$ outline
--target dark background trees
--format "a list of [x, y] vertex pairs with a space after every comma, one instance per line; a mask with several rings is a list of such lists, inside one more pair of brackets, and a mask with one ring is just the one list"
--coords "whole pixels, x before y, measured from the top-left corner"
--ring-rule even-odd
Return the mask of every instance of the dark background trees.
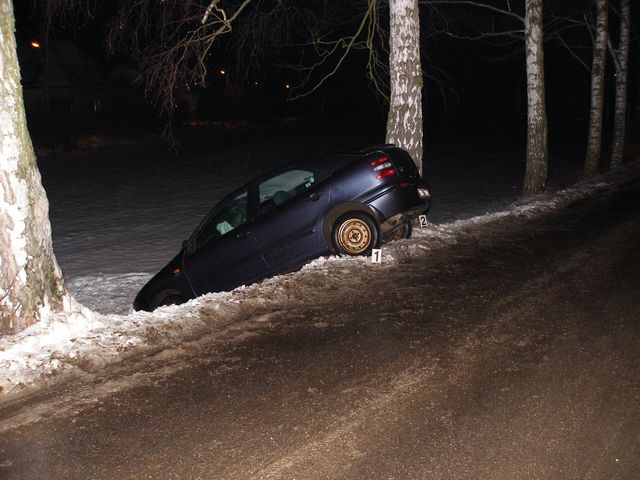
[[[320, 81], [335, 68], [343, 49], [325, 57], [325, 62], [307, 78], [309, 68], [319, 62], [320, 42], [336, 42], [354, 34], [368, 5], [355, 2], [297, 2], [290, 1], [219, 2], [231, 15], [244, 5], [231, 31], [208, 44], [207, 31], [190, 39], [186, 50], [185, 36], [201, 23], [207, 2], [163, 2], [159, 11], [155, 2], [120, 2], [124, 9], [86, 1], [60, 2], [74, 9], [59, 10], [53, 2], [34, 2], [47, 8], [21, 12], [21, 26], [32, 26], [32, 36], [39, 18], [58, 19], [52, 24], [64, 27], [55, 31], [55, 38], [73, 38], [104, 62], [107, 71], [120, 67], [126, 58], [136, 70], [129, 73], [144, 74], [137, 88], [149, 87], [146, 93], [175, 114], [178, 123], [192, 119], [218, 119], [222, 117], [263, 117], [288, 114], [366, 122], [383, 134], [387, 106], [383, 95], [388, 95], [388, 75], [385, 69], [388, 40], [388, 4], [377, 1], [378, 16], [371, 44], [366, 30], [332, 77]], [[454, 137], [501, 137], [514, 141], [524, 141], [526, 101], [523, 43], [514, 38], [523, 27], [501, 13], [480, 9], [466, 2], [421, 2], [422, 62], [424, 76], [425, 140], [427, 147], [431, 138]], [[552, 145], [585, 135], [589, 108], [589, 74], [574, 55], [591, 64], [589, 26], [576, 27], [575, 22], [593, 21], [594, 14], [589, 1], [546, 1], [544, 14], [546, 23], [545, 56], [548, 117]], [[611, 89], [614, 80], [611, 62], [608, 58], [605, 90], [610, 99], [605, 102], [605, 146], [610, 140], [607, 133], [612, 121]], [[523, 3], [487, 1], [486, 5], [524, 15]], [[375, 83], [371, 79], [369, 47], [376, 49]], [[308, 95], [291, 102], [287, 100], [309, 92], [318, 82], [323, 84]], [[103, 111], [107, 126], [119, 123]], [[632, 98], [638, 82], [632, 68]], [[613, 17], [617, 15], [618, 2], [610, 2]], [[151, 115], [141, 115], [141, 121], [147, 121]], [[188, 51], [181, 63], [169, 59], [181, 58]], [[75, 12], [92, 12], [80, 17]]]

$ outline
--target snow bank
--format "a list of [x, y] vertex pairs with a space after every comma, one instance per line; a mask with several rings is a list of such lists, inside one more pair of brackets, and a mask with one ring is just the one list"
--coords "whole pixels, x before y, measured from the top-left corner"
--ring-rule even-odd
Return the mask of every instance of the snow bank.
[[[69, 298], [65, 314], [45, 313], [43, 321], [18, 334], [0, 338], [0, 388], [3, 393], [19, 391], [26, 386], [44, 382], [62, 372], [72, 369], [90, 371], [109, 363], [118, 362], [132, 353], [175, 347], [182, 340], [206, 333], [216, 335], [232, 331], [235, 336], [245, 335], [251, 323], [264, 321], [273, 309], [331, 302], [331, 292], [317, 288], [318, 282], [331, 283], [332, 276], [349, 272], [351, 276], [366, 279], [368, 268], [379, 268], [367, 258], [323, 257], [309, 263], [297, 272], [272, 278], [248, 287], [240, 287], [232, 292], [210, 294], [191, 301], [184, 305], [161, 308], [152, 313], [103, 314], [92, 312]], [[543, 195], [513, 204], [509, 208], [463, 220], [450, 222], [414, 230], [414, 238], [383, 245], [382, 264], [389, 266], [415, 256], [422, 255], [441, 244], [453, 243], [470, 226], [486, 224], [511, 216], [536, 216], [621, 185], [640, 174], [640, 164], [636, 164], [586, 183], [552, 194]], [[82, 292], [85, 299], [111, 288], [116, 298], [130, 311], [129, 303], [135, 292], [148, 278], [148, 274], [131, 273], [123, 275], [103, 275], [96, 277], [82, 277], [74, 280], [73, 289]]]

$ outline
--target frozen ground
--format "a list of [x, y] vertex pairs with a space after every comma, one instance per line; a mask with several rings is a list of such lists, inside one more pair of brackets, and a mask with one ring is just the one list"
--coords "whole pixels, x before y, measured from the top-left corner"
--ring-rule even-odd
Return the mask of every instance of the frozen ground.
[[[460, 148], [457, 156], [444, 146], [427, 153], [426, 169], [434, 199], [430, 227], [416, 232], [413, 239], [383, 246], [383, 265], [373, 265], [364, 258], [324, 258], [316, 260], [298, 272], [230, 292], [209, 295], [180, 306], [160, 309], [153, 313], [131, 312], [131, 301], [145, 281], [176, 253], [183, 239], [187, 237], [201, 218], [223, 195], [252, 176], [317, 149], [341, 148], [354, 141], [349, 134], [329, 136], [299, 128], [266, 130], [247, 144], [241, 132], [232, 138], [212, 139], [208, 134], [196, 132], [180, 157], [158, 144], [145, 143], [58, 154], [39, 159], [44, 183], [50, 198], [55, 250], [73, 296], [97, 314], [75, 305], [73, 315], [55, 315], [16, 336], [0, 339], [0, 386], [4, 392], [13, 391], [65, 369], [120, 361], [129, 355], [171, 347], [177, 339], [198, 336], [201, 332], [243, 335], [274, 306], [302, 304], [319, 295], [317, 284], [332, 286], [332, 273], [346, 270], [363, 277], [369, 268], [385, 268], [408, 256], [420, 255], [442, 242], [451, 242], [468, 226], [508, 215], [534, 215], [614, 185], [622, 179], [615, 175], [524, 203], [517, 203], [522, 174], [522, 162], [505, 152], [476, 153], [472, 148]], [[552, 181], [557, 185], [572, 179], [573, 168], [569, 165], [565, 171], [558, 171]], [[216, 318], [202, 318], [198, 311], [204, 302], [215, 307]], [[376, 140], [362, 136], [359, 147]]]

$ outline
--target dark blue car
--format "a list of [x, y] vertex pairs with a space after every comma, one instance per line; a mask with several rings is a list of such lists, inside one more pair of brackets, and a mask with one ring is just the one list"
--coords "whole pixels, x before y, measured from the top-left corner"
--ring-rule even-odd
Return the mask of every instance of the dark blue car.
[[411, 219], [428, 211], [430, 203], [429, 192], [409, 154], [391, 144], [351, 153], [327, 153], [301, 159], [251, 181], [226, 197], [208, 214], [175, 257], [141, 289], [134, 302], [134, 309], [150, 311], [162, 305], [177, 304], [210, 292], [227, 291], [244, 284], [250, 284], [270, 276], [291, 270], [314, 258], [327, 254], [354, 255], [367, 255], [384, 240], [408, 237], [411, 233]]

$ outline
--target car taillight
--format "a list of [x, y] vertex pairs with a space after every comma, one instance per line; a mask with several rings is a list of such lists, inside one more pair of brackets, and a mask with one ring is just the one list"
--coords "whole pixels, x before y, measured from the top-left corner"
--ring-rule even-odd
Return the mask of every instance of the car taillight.
[[396, 175], [396, 171], [395, 168], [389, 168], [387, 169], [382, 171], [376, 175], [376, 178], [379, 179], [390, 176]]
[[384, 163], [389, 161], [389, 158], [385, 155], [382, 156], [370, 162], [371, 167], [372, 166], [376, 166]]
[[373, 168], [373, 171], [376, 172], [376, 178], [381, 179], [390, 176], [396, 175], [396, 171], [393, 164], [387, 156], [384, 155], [380, 157], [371, 161], [370, 164]]

